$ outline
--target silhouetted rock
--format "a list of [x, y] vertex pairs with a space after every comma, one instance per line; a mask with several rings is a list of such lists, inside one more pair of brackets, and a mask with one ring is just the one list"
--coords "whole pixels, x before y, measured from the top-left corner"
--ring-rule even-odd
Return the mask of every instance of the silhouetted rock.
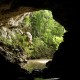
[[[27, 70], [23, 69], [17, 64], [12, 63], [5, 59], [3, 55], [0, 54], [0, 73], [1, 77], [0, 75], [0, 80], [6, 80], [4, 79], [9, 80], [25, 80], [23, 79], [27, 80], [35, 80], [33, 78]], [[22, 79], [20, 79], [21, 77]]]
[[42, 73], [43, 73], [41, 69], [34, 69], [31, 74], [34, 76], [32, 77], [42, 77]]

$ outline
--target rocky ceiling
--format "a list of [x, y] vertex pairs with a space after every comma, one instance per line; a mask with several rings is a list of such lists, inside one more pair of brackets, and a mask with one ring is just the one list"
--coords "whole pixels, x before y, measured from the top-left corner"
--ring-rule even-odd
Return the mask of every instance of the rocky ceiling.
[[[68, 0], [58, 0], [60, 1], [56, 0], [0, 0], [0, 25], [5, 25], [12, 16], [13, 18], [17, 16], [18, 14], [18, 16], [27, 12], [36, 11], [37, 10], [44, 9], [48, 9], [52, 11], [54, 19], [61, 23], [63, 26], [68, 26], [64, 28], [69, 29], [68, 27], [69, 25], [68, 24], [73, 22], [70, 21], [75, 20], [73, 18], [74, 16], [76, 20], [76, 17], [74, 15], [78, 16], [75, 14], [78, 13], [78, 6], [79, 8], [77, 0], [76, 2], [71, 0], [70, 1]], [[77, 6], [74, 6], [75, 5]]]
[[[32, 7], [29, 6], [29, 7], [22, 6], [16, 7], [15, 6], [20, 3], [22, 2], [19, 2], [20, 1], [22, 0], [18, 0], [18, 3], [17, 4], [16, 0], [1, 0], [0, 3], [0, 26], [4, 26], [8, 25], [8, 20], [9, 22], [10, 18], [12, 18], [16, 21], [15, 19], [21, 16], [21, 15], [24, 16], [26, 14], [24, 13], [31, 12], [37, 10], [36, 8]], [[24, 3], [25, 3], [25, 2], [24, 1]], [[14, 7], [15, 7], [15, 8], [14, 9]]]

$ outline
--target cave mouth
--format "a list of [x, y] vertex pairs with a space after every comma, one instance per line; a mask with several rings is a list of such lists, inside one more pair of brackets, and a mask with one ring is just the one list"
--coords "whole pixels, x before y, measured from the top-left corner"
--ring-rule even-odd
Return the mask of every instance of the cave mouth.
[[[33, 21], [31, 22], [33, 23], [29, 25], [29, 24], [28, 25], [26, 24], [25, 27], [26, 25], [29, 26], [30, 27], [27, 27], [27, 31], [31, 33], [33, 37], [34, 50], [36, 50], [31, 54], [33, 54], [31, 58], [33, 61], [29, 60], [29, 63], [26, 65], [24, 67], [23, 65], [24, 69], [25, 67], [26, 66], [26, 68], [27, 70], [31, 72], [35, 69], [43, 69], [47, 67], [46, 64], [47, 62], [52, 60], [53, 57], [55, 52], [57, 51], [60, 44], [60, 43], [64, 42], [64, 41], [63, 37], [66, 32], [67, 32], [64, 27], [65, 26], [63, 26], [54, 19], [54, 15], [51, 14], [53, 13], [49, 10], [38, 10], [40, 11], [35, 11], [30, 14], [30, 18], [29, 16], [27, 16], [24, 18], [24, 22], [27, 23], [29, 23], [28, 21], [30, 21], [28, 20]], [[31, 30], [31, 26], [32, 24], [32, 28], [33, 27]], [[31, 18], [31, 20], [29, 19]], [[37, 60], [38, 59], [40, 60]]]
[[[11, 50], [13, 51], [9, 51], [13, 54], [8, 54], [7, 58], [11, 61], [16, 63], [21, 62], [20, 66], [26, 69], [31, 72], [33, 70], [39, 68], [41, 69], [46, 67], [45, 64], [50, 60], [52, 60], [53, 56], [53, 54], [57, 51], [59, 46], [62, 41], [63, 43], [63, 38], [64, 34], [66, 31], [62, 25], [53, 19], [54, 15], [52, 15], [52, 12], [48, 10], [37, 10], [39, 11], [28, 12], [23, 15], [18, 16], [13, 18], [10, 18], [9, 23], [7, 24], [9, 24], [8, 28], [7, 28], [3, 26], [0, 29], [0, 41], [3, 41], [4, 45], [5, 43], [7, 48], [7, 44], [8, 46], [12, 46]], [[33, 61], [28, 62], [31, 64], [25, 63], [24, 66], [22, 62], [26, 62], [30, 60], [31, 60], [31, 59], [35, 61], [31, 62]], [[41, 61], [37, 61], [40, 63], [36, 63], [37, 58], [38, 59], [42, 60]], [[8, 52], [6, 48], [4, 49]], [[14, 50], [12, 49], [13, 47], [14, 49]], [[25, 14], [25, 18], [24, 16]], [[34, 60], [35, 58], [36, 60]]]

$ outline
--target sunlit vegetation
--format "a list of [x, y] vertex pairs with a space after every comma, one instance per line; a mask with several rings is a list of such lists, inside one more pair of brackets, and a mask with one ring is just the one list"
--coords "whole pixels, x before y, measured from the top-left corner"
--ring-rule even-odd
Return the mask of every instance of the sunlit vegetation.
[[[19, 28], [23, 33], [23, 34], [18, 31], [19, 32], [15, 32], [15, 29], [12, 29], [12, 31], [6, 38], [2, 36], [1, 30], [2, 31], [1, 29], [0, 32], [0, 40], [4, 42], [6, 44], [14, 46], [14, 47], [19, 46], [24, 50], [24, 54], [26, 54], [28, 59], [34, 59], [38, 58], [36, 59], [45, 58], [52, 58], [52, 56], [57, 49], [58, 49], [59, 45], [63, 40], [63, 37], [65, 30], [63, 26], [54, 20], [52, 15], [51, 11], [45, 10], [42, 10], [38, 11], [32, 12], [27, 16], [25, 17], [22, 24], [20, 24]], [[32, 44], [29, 44], [28, 40], [28, 36], [24, 33], [29, 32], [30, 32], [32, 36]], [[15, 38], [12, 34], [11, 36], [12, 32], [14, 32]]]

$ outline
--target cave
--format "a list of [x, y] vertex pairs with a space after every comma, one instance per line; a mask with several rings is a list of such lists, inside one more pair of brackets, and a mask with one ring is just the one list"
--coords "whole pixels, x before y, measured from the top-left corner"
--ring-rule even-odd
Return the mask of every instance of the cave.
[[[64, 35], [64, 42], [62, 42], [59, 46], [58, 50], [55, 53], [52, 61], [49, 66], [45, 69], [43, 69], [43, 73], [41, 74], [43, 78], [59, 77], [60, 80], [72, 79], [73, 78], [75, 79], [75, 76], [73, 77], [73, 75], [71, 76], [72, 73], [73, 74], [75, 75], [75, 70], [76, 71], [78, 70], [73, 69], [75, 64], [77, 66], [75, 59], [77, 56], [79, 52], [79, 47], [77, 46], [79, 43], [79, 14], [78, 10], [79, 12], [79, 6], [77, 1], [73, 2], [75, 1], [69, 0], [71, 1], [65, 0], [59, 0], [61, 1], [55, 0], [33, 0], [35, 1], [31, 0], [1, 0], [0, 3], [0, 26], [3, 25], [7, 25], [7, 22], [9, 19], [10, 18], [23, 13], [30, 11], [34, 11], [44, 9], [51, 10], [53, 15], [53, 18], [57, 21], [62, 25], [64, 26], [64, 27], [68, 32], [67, 31]], [[33, 80], [34, 76], [32, 74], [28, 74], [28, 72], [20, 68], [18, 65], [10, 63], [10, 62], [6, 60], [2, 54], [0, 54], [0, 80], [4, 80], [5, 78], [9, 80], [25, 80], [17, 78], [21, 76], [29, 80]], [[1, 51], [0, 51], [0, 53], [5, 53]], [[1, 42], [0, 45], [3, 45]], [[66, 77], [65, 74], [65, 73], [67, 73]], [[8, 75], [6, 78], [7, 73]]]

